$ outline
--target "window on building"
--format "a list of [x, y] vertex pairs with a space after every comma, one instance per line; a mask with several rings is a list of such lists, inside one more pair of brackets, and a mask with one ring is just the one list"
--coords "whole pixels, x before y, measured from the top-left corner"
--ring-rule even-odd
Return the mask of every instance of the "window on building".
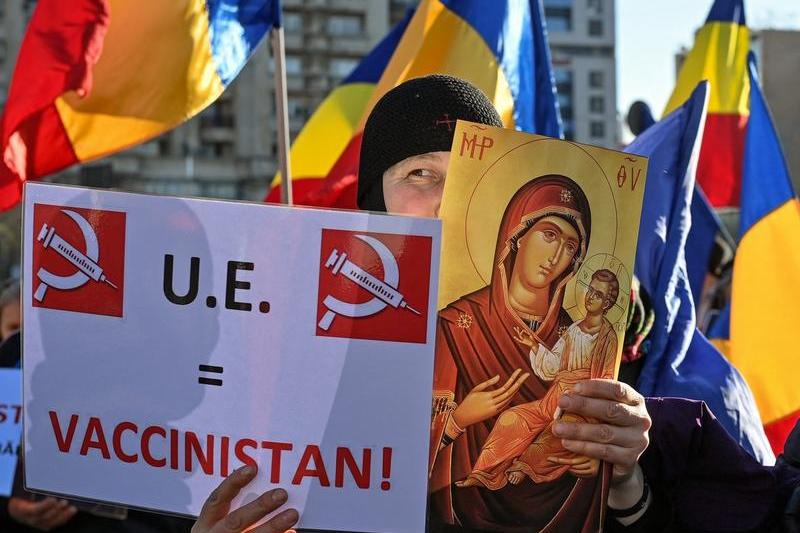
[[591, 137], [596, 138], [605, 138], [605, 123], [600, 121], [592, 121], [590, 124], [590, 133]]
[[592, 88], [602, 88], [604, 85], [604, 75], [603, 71], [590, 71], [589, 76], [589, 86]]
[[201, 188], [198, 182], [190, 181], [176, 181], [156, 179], [141, 180], [141, 184], [138, 188], [144, 192], [177, 196], [199, 196], [201, 192]]
[[302, 28], [302, 16], [298, 13], [285, 13], [282, 18], [283, 25], [285, 32], [299, 32]]
[[335, 36], [360, 36], [363, 32], [363, 19], [361, 16], [353, 15], [331, 15], [327, 20], [326, 29], [328, 34]]
[[329, 72], [331, 76], [342, 79], [348, 76], [353, 70], [357, 66], [358, 62], [356, 59], [344, 58], [336, 58], [329, 61]]
[[307, 119], [307, 108], [298, 101], [290, 98], [287, 104], [289, 118], [302, 119]]
[[591, 96], [589, 102], [589, 108], [591, 112], [598, 113], [605, 113], [605, 102], [604, 97], [600, 96]]
[[234, 126], [234, 107], [232, 98], [228, 97], [222, 97], [209, 106], [203, 113], [201, 117], [201, 127], [217, 127], [230, 128]]
[[544, 5], [545, 17], [548, 30], [554, 32], [567, 32], [572, 30], [572, 0], [545, 0]]
[[160, 156], [166, 156], [171, 155], [171, 145], [169, 132], [157, 138], [157, 142], [158, 152]]
[[201, 186], [201, 195], [205, 197], [230, 199], [234, 199], [238, 197], [239, 188], [237, 182], [231, 182], [215, 181], [213, 182], [204, 182]]
[[203, 141], [200, 146], [199, 155], [210, 158], [233, 158], [234, 156], [233, 142], [223, 141]]
[[588, 31], [589, 35], [594, 37], [598, 37], [603, 35], [603, 21], [599, 19], [590, 19], [588, 25]]
[[286, 73], [289, 75], [297, 75], [301, 74], [302, 70], [302, 61], [300, 57], [290, 55], [286, 55], [285, 62]]
[[602, 14], [603, 10], [603, 0], [587, 0], [587, 8], [595, 14]]

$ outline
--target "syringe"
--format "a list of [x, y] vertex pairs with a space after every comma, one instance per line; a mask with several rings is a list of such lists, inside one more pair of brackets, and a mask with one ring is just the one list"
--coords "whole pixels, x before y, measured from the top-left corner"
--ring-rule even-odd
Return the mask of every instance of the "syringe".
[[407, 304], [402, 294], [392, 287], [383, 281], [378, 279], [348, 259], [346, 253], [341, 253], [334, 249], [325, 264], [325, 267], [331, 269], [334, 276], [340, 272], [346, 277], [381, 300], [395, 308], [404, 308], [418, 315], [422, 314]]
[[55, 234], [55, 228], [44, 223], [38, 235], [37, 240], [43, 243], [44, 249], [51, 247], [81, 271], [95, 281], [104, 282], [115, 289], [119, 288], [109, 280], [107, 278], [103, 272], [102, 268], [59, 236]]

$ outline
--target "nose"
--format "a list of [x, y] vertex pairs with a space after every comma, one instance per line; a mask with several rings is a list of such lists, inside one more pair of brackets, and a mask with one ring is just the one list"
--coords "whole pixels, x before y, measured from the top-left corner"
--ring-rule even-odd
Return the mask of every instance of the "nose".
[[561, 239], [557, 240], [557, 246], [555, 249], [555, 251], [548, 260], [551, 265], [555, 265], [560, 261], [562, 257], [565, 252], [566, 241]]

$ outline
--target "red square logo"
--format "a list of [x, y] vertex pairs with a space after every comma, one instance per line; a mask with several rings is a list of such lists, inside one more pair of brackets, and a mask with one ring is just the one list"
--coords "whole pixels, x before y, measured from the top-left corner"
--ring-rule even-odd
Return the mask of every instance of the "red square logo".
[[123, 317], [125, 229], [126, 214], [121, 212], [88, 209], [40, 204], [34, 204], [34, 220], [32, 273], [33, 306], [93, 314]]
[[316, 335], [325, 336], [401, 342], [425, 343], [427, 338], [427, 319], [432, 241], [430, 237], [353, 231], [323, 229], [321, 251]]

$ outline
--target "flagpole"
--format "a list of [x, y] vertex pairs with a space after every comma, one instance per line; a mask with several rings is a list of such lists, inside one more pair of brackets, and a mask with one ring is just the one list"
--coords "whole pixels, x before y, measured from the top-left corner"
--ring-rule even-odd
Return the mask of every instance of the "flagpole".
[[278, 156], [281, 175], [281, 203], [292, 206], [293, 201], [289, 149], [290, 138], [289, 134], [288, 103], [285, 64], [284, 30], [282, 26], [274, 26], [270, 34], [275, 70], [275, 96], [277, 123]]

